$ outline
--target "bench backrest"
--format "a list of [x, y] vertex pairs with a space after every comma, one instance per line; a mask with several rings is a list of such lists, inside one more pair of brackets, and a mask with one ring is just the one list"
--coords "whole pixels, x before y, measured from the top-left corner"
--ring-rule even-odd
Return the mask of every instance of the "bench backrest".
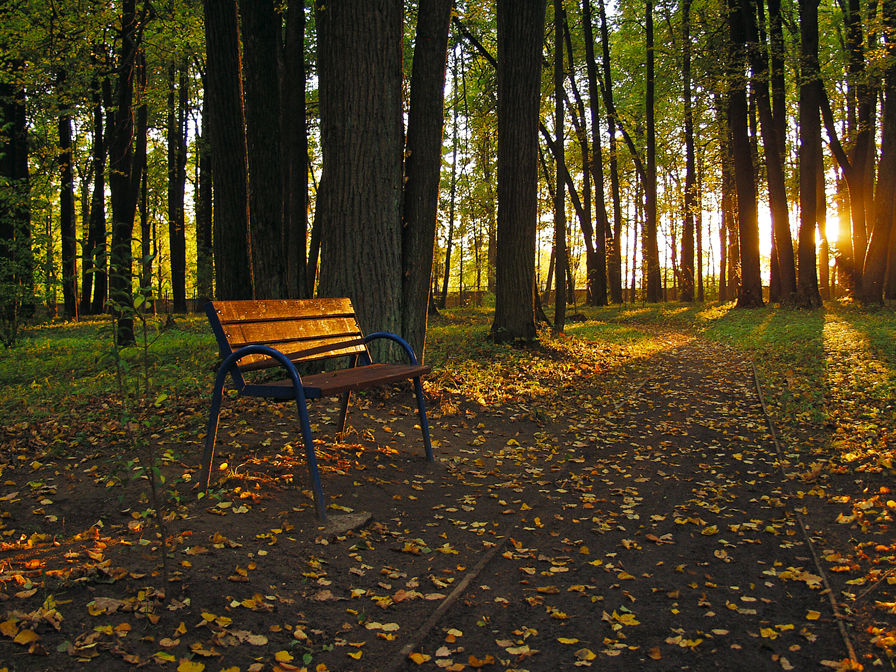
[[[268, 345], [282, 352], [295, 362], [308, 362], [335, 357], [352, 356], [370, 357], [349, 298], [321, 298], [315, 299], [214, 301], [206, 305], [206, 312], [218, 342], [222, 359], [243, 346], [254, 344]], [[239, 370], [244, 371], [278, 366], [276, 361], [263, 355], [248, 355], [239, 361]]]

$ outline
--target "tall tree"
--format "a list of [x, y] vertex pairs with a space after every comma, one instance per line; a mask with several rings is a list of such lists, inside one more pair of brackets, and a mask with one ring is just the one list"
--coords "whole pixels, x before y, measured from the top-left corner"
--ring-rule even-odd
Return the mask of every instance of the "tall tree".
[[211, 150], [214, 202], [213, 210], [216, 297], [223, 299], [248, 299], [254, 297], [253, 276], [251, 270], [251, 239], [249, 225], [247, 154], [242, 100], [243, 96], [237, 8], [234, 0], [203, 0], [207, 58], [206, 91], [203, 114], [209, 116], [208, 136]]
[[691, 55], [690, 18], [691, 0], [682, 0], [681, 10], [682, 14], [682, 63], [686, 170], [685, 185], [684, 221], [682, 231], [680, 281], [679, 297], [681, 301], [690, 302], [694, 300], [694, 220], [698, 209], [696, 189], [696, 174], [693, 119], [693, 109], [691, 85]]
[[645, 4], [646, 42], [645, 103], [646, 131], [646, 166], [644, 179], [645, 199], [645, 218], [643, 230], [643, 246], [645, 273], [645, 294], [647, 302], [658, 302], [662, 299], [658, 241], [656, 142], [655, 117], [655, 60], [653, 6], [652, 0], [647, 0]]
[[[793, 302], [796, 290], [796, 275], [793, 246], [790, 230], [784, 165], [785, 159], [784, 144], [785, 140], [773, 112], [769, 88], [769, 62], [768, 53], [764, 48], [764, 37], [760, 38], [755, 16], [756, 7], [739, 15], [745, 23], [743, 28], [747, 42], [747, 51], [752, 71], [751, 90], [758, 111], [766, 171], [776, 265], [774, 271], [780, 295], [774, 298], [785, 303]], [[773, 40], [773, 48], [777, 48], [777, 40]], [[775, 71], [774, 77], [784, 77]], [[782, 85], [775, 80], [775, 87]]]
[[168, 72], [167, 129], [168, 152], [167, 161], [169, 242], [173, 307], [174, 312], [186, 312], [186, 235], [184, 203], [185, 197], [187, 150], [187, 135], [186, 131], [188, 96], [189, 91], [188, 87], [187, 68], [185, 63], [177, 64], [171, 63]]
[[736, 305], [743, 308], [760, 307], [764, 305], [761, 280], [758, 225], [757, 191], [748, 128], [748, 116], [745, 69], [747, 37], [743, 26], [747, 25], [742, 13], [751, 11], [749, 0], [728, 0], [728, 21], [731, 38], [730, 66], [732, 70], [727, 106], [731, 148], [734, 159], [734, 179], [737, 198], [737, 212], [740, 258], [740, 283]]
[[112, 235], [110, 253], [109, 288], [116, 320], [116, 336], [119, 343], [124, 345], [134, 343], [132, 304], [133, 262], [131, 248], [142, 166], [142, 162], [135, 155], [134, 141], [137, 134], [134, 121], [134, 79], [136, 74], [139, 44], [143, 28], [142, 17], [137, 15], [136, 0], [124, 0], [121, 4], [121, 44], [118, 60], [116, 108], [111, 136], [109, 142], [109, 186], [112, 215]]
[[555, 278], [554, 333], [562, 333], [565, 325], [566, 305], [567, 301], [566, 286], [567, 253], [565, 199], [566, 190], [562, 176], [566, 171], [564, 131], [564, 77], [563, 37], [564, 15], [562, 0], [554, 0], [554, 56], [553, 77], [555, 101], [554, 128], [557, 141], [557, 150], [555, 154], [556, 173], [557, 177], [554, 204], [555, 246]]
[[308, 137], [306, 113], [305, 22], [304, 0], [291, 0], [287, 3], [283, 52], [283, 66], [280, 84], [281, 94], [281, 128], [282, 148], [284, 233], [286, 244], [287, 286], [290, 295], [305, 298], [313, 295], [314, 272], [309, 272], [307, 260], [308, 211]]
[[498, 212], [496, 256], [496, 303], [494, 320], [491, 329], [492, 336], [497, 342], [530, 341], [536, 339], [535, 316], [535, 288], [534, 267], [537, 207], [539, 100], [541, 77], [541, 50], [544, 31], [546, 0], [526, 0], [522, 2], [498, 0], [497, 11], [498, 55]]
[[[893, 249], [893, 220], [896, 215], [893, 194], [896, 189], [896, 61], [893, 48], [896, 31], [896, 0], [882, 0], [882, 14], [887, 40], [888, 59], [885, 73], [882, 128], [882, 144], [875, 198], [874, 223], [863, 268], [860, 301], [866, 305], [882, 303], [886, 295], [886, 283], [888, 271], [888, 261]], [[896, 275], [896, 268], [889, 267], [890, 276]]]
[[819, 115], [820, 91], [820, 79], [818, 57], [818, 0], [799, 0], [801, 45], [799, 107], [800, 146], [799, 151], [800, 186], [800, 221], [798, 243], [798, 267], [797, 290], [799, 304], [805, 307], [817, 307], [821, 305], [817, 274], [815, 241], [817, 201], [817, 173], [821, 168], [818, 164], [821, 140]]
[[595, 233], [594, 269], [588, 274], [596, 276], [593, 280], [589, 279], [589, 285], [593, 285], [590, 297], [593, 304], [599, 306], [607, 305], [608, 275], [612, 264], [608, 264], [608, 240], [612, 246], [614, 233], [610, 225], [606, 205], [602, 145], [600, 125], [600, 94], [598, 84], [598, 74], [594, 48], [591, 0], [582, 0], [582, 17], [584, 36], [592, 137], [590, 164], [588, 168], [594, 181]]
[[[60, 223], [62, 262], [62, 285], [65, 316], [70, 319], [77, 318], [77, 243], [74, 192], [74, 179], [72, 141], [72, 117], [70, 111], [64, 109], [58, 119], [59, 154], [58, 158], [60, 174]], [[60, 77], [60, 83], [64, 82], [64, 77]]]
[[321, 267], [318, 294], [325, 297], [347, 296], [352, 299], [363, 329], [401, 330], [401, 211], [403, 134], [402, 111], [402, 36], [403, 4], [401, 0], [375, 0], [359, 3], [348, 0], [316, 2], [321, 138], [323, 165], [315, 215], [321, 230]]
[[617, 131], [618, 125], [614, 104], [611, 67], [609, 30], [604, 0], [599, 0], [600, 27], [602, 51], [603, 83], [603, 95], [607, 114], [609, 165], [611, 184], [611, 197], [613, 209], [613, 238], [607, 254], [608, 260], [608, 275], [611, 301], [617, 304], [623, 302], [621, 253], [622, 212], [617, 147]]
[[253, 285], [256, 299], [285, 298], [288, 293], [287, 286], [285, 234], [283, 226], [280, 133], [280, 102], [278, 68], [281, 22], [274, 0], [253, 0], [239, 2], [243, 56], [244, 108], [246, 131], [249, 181], [249, 199]]
[[108, 78], [103, 78], [103, 85], [95, 77], [91, 84], [92, 136], [91, 171], [93, 181], [90, 199], [86, 238], [82, 268], [81, 314], [102, 313], [106, 296], [106, 275], [105, 176], [106, 147], [105, 143], [104, 116], [101, 90], [109, 87]]
[[437, 219], [441, 165], [442, 136], [444, 121], [444, 95], [448, 36], [453, 0], [421, 0], [418, 10], [407, 129], [402, 234], [402, 334], [412, 346], [421, 362], [425, 355], [425, 339], [430, 293]]
[[20, 313], [25, 305], [33, 305], [33, 282], [34, 262], [31, 249], [30, 177], [28, 163], [28, 139], [25, 86], [21, 78], [22, 63], [8, 57], [9, 49], [0, 49], [0, 170], [0, 251], [0, 332], [0, 338], [9, 343], [15, 338]]

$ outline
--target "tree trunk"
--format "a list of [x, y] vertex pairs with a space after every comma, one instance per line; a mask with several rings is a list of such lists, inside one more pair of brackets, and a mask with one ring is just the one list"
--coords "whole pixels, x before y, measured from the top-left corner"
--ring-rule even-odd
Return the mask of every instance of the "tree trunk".
[[495, 317], [490, 332], [497, 342], [531, 341], [536, 338], [535, 316], [534, 265], [537, 216], [537, 165], [541, 55], [545, 16], [545, 0], [532, 0], [522, 3], [498, 0], [497, 13], [498, 41], [498, 203], [496, 293]]
[[[863, 271], [860, 299], [863, 304], [882, 304], [885, 297], [888, 261], [893, 247], [893, 219], [896, 214], [894, 206], [893, 194], [896, 189], [896, 70], [891, 51], [889, 64], [885, 76], [882, 128], [882, 143], [876, 190], [875, 218]], [[884, 0], [882, 4], [884, 21], [888, 34], [892, 35], [896, 27], [896, 0]], [[896, 269], [889, 268], [891, 276]]]
[[69, 319], [78, 318], [77, 285], [77, 240], [74, 195], [74, 174], [72, 164], [72, 117], [63, 113], [58, 120], [59, 153], [58, 160], [60, 172], [60, 219], [62, 274], [62, 286], [65, 317]]
[[140, 179], [140, 163], [135, 159], [133, 142], [135, 135], [133, 102], [134, 80], [137, 65], [139, 25], [135, 0], [123, 0], [121, 13], [122, 19], [122, 42], [118, 65], [117, 108], [109, 146], [109, 185], [112, 214], [112, 236], [110, 254], [110, 274], [109, 279], [110, 299], [116, 319], [116, 339], [121, 346], [134, 343], [132, 282], [133, 264], [131, 248]]
[[684, 121], [686, 161], [684, 220], [682, 232], [679, 300], [685, 302], [694, 302], [694, 244], [695, 230], [694, 220], [699, 207], [696, 197], [696, 174], [691, 83], [691, 60], [690, 15], [691, 0], [682, 0], [682, 37]]
[[613, 246], [613, 232], [610, 227], [604, 191], [603, 158], [600, 124], [598, 75], [595, 55], [591, 5], [590, 0], [582, 0], [583, 25], [585, 44], [586, 67], [588, 82], [592, 136], [590, 172], [594, 182], [595, 232], [594, 268], [592, 272], [596, 277], [593, 283], [594, 288], [590, 295], [591, 304], [598, 306], [607, 306], [607, 297], [609, 276], [608, 272], [612, 266], [608, 261], [608, 239]]
[[[747, 48], [752, 70], [751, 86], [759, 118], [765, 162], [769, 202], [772, 222], [773, 246], [776, 261], [775, 275], [779, 289], [778, 299], [784, 303], [790, 303], [794, 300], [796, 289], [796, 273], [793, 246], [790, 230], [784, 162], [785, 158], [784, 146], [785, 136], [779, 134], [779, 125], [773, 114], [769, 88], [769, 70], [766, 50], [760, 42], [753, 11], [742, 11], [741, 16], [745, 22], [744, 29], [747, 41]], [[775, 74], [782, 78], [783, 74]]]
[[444, 94], [447, 50], [452, 0], [422, 0], [419, 4], [411, 82], [407, 133], [402, 232], [402, 335], [411, 344], [419, 360], [423, 362], [438, 210], [444, 116]]
[[285, 42], [283, 50], [283, 73], [280, 83], [282, 142], [284, 232], [286, 243], [287, 285], [290, 296], [304, 298], [313, 296], [313, 286], [309, 288], [307, 256], [308, 212], [308, 139], [305, 98], [306, 92], [306, 76], [304, 56], [305, 32], [305, 13], [303, 0], [289, 0], [286, 15]]
[[244, 107], [248, 164], [248, 178], [253, 285], [256, 299], [271, 299], [284, 298], [288, 295], [286, 265], [286, 239], [283, 225], [280, 132], [280, 100], [277, 56], [280, 42], [281, 20], [275, 8], [275, 0], [254, 0], [239, 3], [243, 57]]
[[196, 140], [197, 152], [195, 209], [196, 223], [196, 288], [197, 308], [201, 309], [213, 297], [214, 266], [213, 262], [212, 213], [213, 205], [211, 153], [209, 139], [209, 115], [203, 113], [201, 119], [201, 133]]
[[213, 210], [216, 296], [221, 299], [249, 299], [254, 297], [248, 198], [247, 153], [242, 101], [242, 78], [239, 52], [238, 23], [236, 4], [233, 0], [203, 0], [207, 56], [207, 87], [203, 113], [209, 115], [209, 140], [211, 152], [214, 200]]
[[178, 67], [171, 63], [169, 70], [168, 115], [167, 119], [168, 135], [168, 204], [169, 242], [173, 307], [174, 312], [181, 313], [186, 312], [186, 243], [184, 205], [186, 178], [187, 144], [186, 121], [188, 98], [188, 85], [186, 65], [182, 64]]
[[820, 168], [818, 161], [821, 140], [819, 114], [819, 103], [820, 77], [818, 65], [818, 0], [800, 0], [801, 66], [799, 109], [800, 146], [799, 153], [800, 187], [800, 223], [799, 227], [797, 291], [799, 305], [806, 307], [817, 307], [822, 304], [818, 286], [815, 241], [817, 198], [817, 172]]
[[750, 10], [747, 0], [728, 0], [729, 10], [729, 25], [732, 41], [731, 64], [733, 75], [728, 94], [728, 118], [732, 151], [734, 158], [734, 173], [737, 202], [738, 226], [740, 257], [740, 284], [738, 293], [737, 306], [741, 308], [760, 307], [764, 305], [761, 282], [758, 225], [757, 194], [752, 155], [748, 130], [748, 117], [745, 72], [745, 52], [746, 36], [743, 29], [745, 24], [742, 13]]
[[[316, 214], [321, 230], [321, 268], [318, 294], [323, 297], [350, 296], [364, 331], [383, 330], [397, 332], [401, 329], [401, 213], [403, 136], [402, 115], [402, 33], [403, 3], [399, 0], [372, 0], [360, 4], [349, 0], [335, 0], [316, 5], [321, 133], [323, 172], [318, 193]], [[386, 346], [376, 354], [388, 359]]]
[[556, 249], [554, 320], [553, 330], [555, 334], [562, 333], [565, 325], [566, 305], [566, 284], [565, 280], [566, 258], [566, 245], [565, 185], [561, 177], [566, 172], [564, 138], [564, 110], [563, 97], [564, 69], [563, 46], [563, 9], [562, 0], [554, 0], [554, 60], [553, 75], [555, 102], [554, 124], [557, 141], [557, 150], [555, 154], [556, 172], [557, 176], [554, 203], [555, 248]]
[[613, 221], [612, 240], [608, 240], [609, 244], [607, 252], [608, 262], [608, 277], [611, 303], [618, 304], [623, 302], [622, 286], [623, 282], [621, 256], [622, 213], [617, 150], [617, 124], [613, 96], [609, 35], [604, 0], [599, 0], [599, 11], [601, 22], [602, 65], [604, 74], [603, 81], [603, 97], [605, 101], [609, 141], [608, 145], [611, 186], [611, 196], [613, 211]]
[[658, 242], [656, 151], [655, 122], [655, 61], [653, 15], [653, 0], [647, 0], [645, 4], [646, 38], [646, 71], [645, 80], [646, 92], [645, 97], [646, 135], [645, 218], [643, 233], [646, 282], [646, 301], [653, 303], [662, 299]]

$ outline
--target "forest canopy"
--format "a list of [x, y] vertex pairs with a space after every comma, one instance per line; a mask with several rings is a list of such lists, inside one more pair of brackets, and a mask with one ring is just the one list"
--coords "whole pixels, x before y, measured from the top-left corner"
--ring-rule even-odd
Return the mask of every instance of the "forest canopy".
[[528, 0], [523, 3], [434, 0], [201, 2], [30, 0], [0, 5], [0, 310], [4, 343], [11, 344], [21, 319], [113, 312], [126, 342], [135, 304], [170, 312], [197, 310], [209, 299], [351, 295], [362, 320], [401, 333], [421, 352], [429, 310], [496, 293], [495, 338], [533, 339], [535, 320], [554, 296], [553, 327], [562, 331], [567, 305], [630, 302], [732, 300], [745, 307], [774, 303], [812, 307], [839, 296], [874, 305], [896, 296], [892, 229], [896, 172], [896, 67], [892, 52], [896, 0], [642, 0], [614, 4], [599, 0]]

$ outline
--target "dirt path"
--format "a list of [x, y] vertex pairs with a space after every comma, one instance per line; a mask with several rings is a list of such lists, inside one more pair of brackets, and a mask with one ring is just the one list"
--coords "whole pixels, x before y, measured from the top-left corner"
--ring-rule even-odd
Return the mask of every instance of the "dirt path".
[[[651, 361], [649, 378], [608, 415], [580, 411], [564, 421], [580, 428], [575, 436], [556, 437], [557, 445], [574, 445], [573, 453], [545, 463], [554, 446], [530, 449], [529, 488], [505, 498], [511, 508], [528, 507], [502, 552], [495, 555], [419, 648], [439, 665], [496, 659], [518, 669], [547, 670], [587, 665], [618, 670], [818, 669], [824, 661], [842, 661], [848, 652], [796, 513], [801, 503], [789, 494], [756, 392], [749, 363], [706, 343], [693, 341]], [[446, 643], [445, 628], [459, 629], [464, 635]], [[589, 392], [583, 389], [573, 408], [583, 409]]]

